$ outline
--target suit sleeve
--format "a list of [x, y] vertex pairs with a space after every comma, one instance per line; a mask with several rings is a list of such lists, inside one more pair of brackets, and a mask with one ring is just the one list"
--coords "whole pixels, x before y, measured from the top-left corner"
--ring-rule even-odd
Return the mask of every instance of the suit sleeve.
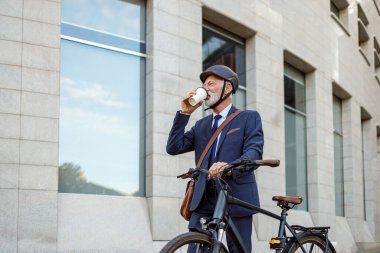
[[175, 155], [185, 153], [194, 150], [194, 126], [189, 131], [185, 133], [185, 128], [189, 120], [190, 116], [182, 114], [178, 111], [176, 115], [170, 132], [167, 143], [166, 148], [167, 153], [171, 155]]
[[255, 111], [251, 111], [246, 123], [244, 137], [243, 154], [236, 160], [233, 162], [238, 162], [242, 160], [261, 160], [263, 152], [264, 138], [261, 120], [259, 113]]

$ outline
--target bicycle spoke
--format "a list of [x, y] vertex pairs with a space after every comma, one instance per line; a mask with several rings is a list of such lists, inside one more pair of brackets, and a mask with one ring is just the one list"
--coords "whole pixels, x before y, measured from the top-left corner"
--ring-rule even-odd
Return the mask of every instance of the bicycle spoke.
[[[320, 248], [317, 244], [311, 243], [306, 243], [302, 245], [303, 247], [307, 253], [324, 253], [324, 250]], [[296, 251], [296, 253], [303, 253], [303, 251], [301, 247], [299, 247]]]
[[311, 244], [311, 247], [309, 253], [312, 253], [313, 252], [314, 244]]

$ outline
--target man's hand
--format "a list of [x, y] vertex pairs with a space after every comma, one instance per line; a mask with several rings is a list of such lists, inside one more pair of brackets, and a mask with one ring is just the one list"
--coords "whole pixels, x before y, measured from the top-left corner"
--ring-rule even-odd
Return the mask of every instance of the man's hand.
[[184, 97], [181, 103], [181, 107], [182, 107], [181, 113], [188, 115], [189, 115], [193, 112], [199, 107], [203, 104], [204, 101], [199, 102], [199, 103], [194, 106], [190, 105], [188, 99], [196, 94], [196, 89], [194, 89], [190, 91], [188, 95]]
[[[214, 178], [222, 176], [224, 167], [229, 164], [223, 162], [217, 162], [213, 164], [209, 170], [208, 179], [214, 179]], [[223, 175], [227, 176], [231, 176], [231, 171], [228, 172]]]

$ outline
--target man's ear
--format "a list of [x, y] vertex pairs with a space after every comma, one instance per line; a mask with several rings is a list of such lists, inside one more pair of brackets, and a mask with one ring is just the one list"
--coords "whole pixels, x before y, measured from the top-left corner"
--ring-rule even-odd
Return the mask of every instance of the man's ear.
[[231, 83], [227, 81], [226, 83], [225, 92], [224, 90], [224, 95], [225, 95], [229, 94], [232, 90], [232, 84]]

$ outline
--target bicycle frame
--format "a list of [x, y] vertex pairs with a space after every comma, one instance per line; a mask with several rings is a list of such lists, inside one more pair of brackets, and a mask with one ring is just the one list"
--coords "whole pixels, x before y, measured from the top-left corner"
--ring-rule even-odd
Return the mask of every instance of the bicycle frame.
[[[211, 221], [208, 225], [214, 225], [219, 231], [212, 232], [214, 239], [214, 248], [213, 252], [219, 252], [221, 245], [221, 237], [220, 233], [223, 233], [225, 229], [225, 224], [220, 225], [220, 223], [224, 223], [223, 218], [228, 224], [227, 228], [229, 235], [238, 247], [240, 252], [248, 253], [244, 246], [244, 244], [240, 235], [230, 216], [226, 212], [227, 207], [229, 204], [241, 206], [255, 211], [271, 217], [280, 221], [278, 233], [278, 238], [282, 238], [282, 249], [276, 249], [276, 253], [281, 253], [282, 250], [286, 243], [286, 235], [285, 226], [289, 230], [296, 242], [300, 247], [304, 253], [307, 253], [303, 246], [300, 243], [296, 235], [297, 235], [296, 230], [289, 225], [286, 220], [287, 213], [287, 209], [283, 208], [280, 216], [266, 210], [250, 204], [246, 202], [231, 196], [228, 193], [225, 185], [224, 185], [218, 196], [218, 198], [214, 212]], [[326, 246], [328, 246], [327, 232], [325, 238], [326, 242]], [[327, 253], [328, 247], [326, 247], [326, 252]], [[303, 229], [308, 230], [308, 227]], [[321, 233], [317, 231], [315, 232], [321, 234]]]

